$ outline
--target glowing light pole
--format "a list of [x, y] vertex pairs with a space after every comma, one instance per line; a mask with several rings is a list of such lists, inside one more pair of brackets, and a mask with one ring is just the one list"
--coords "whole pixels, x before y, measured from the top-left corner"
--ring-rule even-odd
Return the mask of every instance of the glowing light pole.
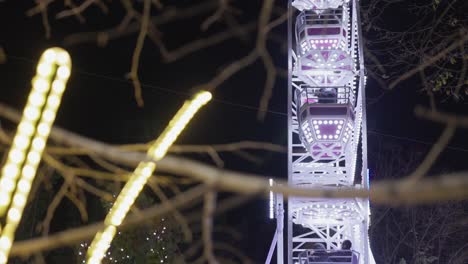
[[120, 193], [105, 220], [105, 229], [96, 235], [88, 250], [87, 264], [100, 264], [112, 241], [118, 227], [122, 222], [125, 217], [149, 178], [153, 173], [156, 167], [156, 162], [164, 157], [168, 150], [192, 118], [201, 107], [211, 100], [211, 93], [203, 91], [196, 94], [192, 100], [186, 102], [173, 118], [163, 132], [152, 145], [147, 152], [147, 155], [153, 160], [140, 162]]
[[69, 55], [65, 50], [58, 48], [50, 48], [45, 51], [40, 58], [36, 71], [36, 75], [32, 81], [32, 90], [30, 94], [6, 161], [1, 173], [0, 184], [0, 218], [4, 217], [7, 211], [6, 224], [2, 230], [0, 225], [0, 264], [6, 263], [14, 239], [14, 235], [21, 218], [42, 154], [59, 106], [66, 84], [71, 72], [71, 60]]

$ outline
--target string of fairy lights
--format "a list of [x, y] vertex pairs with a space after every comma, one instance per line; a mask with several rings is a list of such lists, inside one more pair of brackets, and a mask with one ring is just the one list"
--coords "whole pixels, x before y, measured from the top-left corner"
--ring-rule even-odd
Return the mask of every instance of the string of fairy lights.
[[[20, 222], [45, 146], [71, 72], [71, 59], [68, 53], [60, 48], [50, 48], [45, 51], [40, 58], [36, 71], [36, 75], [32, 81], [32, 88], [5, 164], [1, 170], [0, 179], [0, 219], [5, 218], [5, 225], [0, 224], [0, 264], [6, 264], [13, 243], [16, 230]], [[97, 233], [90, 246], [86, 243], [80, 244], [83, 249], [87, 247], [87, 256], [83, 263], [100, 263], [105, 257], [117, 264], [117, 258], [111, 255], [108, 250], [117, 231], [117, 227], [121, 224], [131, 207], [156, 168], [156, 162], [164, 157], [170, 147], [200, 108], [212, 99], [211, 93], [206, 91], [200, 91], [190, 100], [186, 101], [170, 122], [166, 128], [149, 149], [147, 153], [150, 161], [141, 161], [120, 193], [105, 219], [105, 228]], [[156, 229], [153, 234], [159, 241], [167, 228], [164, 225], [160, 235]], [[164, 246], [162, 249], [164, 256], [160, 261], [164, 263], [168, 256], [164, 252]], [[131, 256], [121, 256], [122, 260]], [[149, 252], [156, 253], [152, 247]], [[124, 248], [120, 248], [120, 252], [124, 252]], [[151, 237], [147, 237], [148, 242]], [[79, 255], [83, 254], [80, 250]]]
[[38, 63], [35, 76], [32, 81], [32, 89], [12, 143], [12, 147], [9, 151], [7, 160], [1, 172], [0, 181], [0, 218], [4, 218], [6, 213], [5, 227], [0, 226], [0, 264], [7, 263], [9, 254], [14, 238], [15, 233], [21, 219], [35, 175], [53, 123], [71, 71], [71, 60], [69, 55], [65, 50], [58, 48], [50, 48], [43, 53]]
[[118, 196], [110, 211], [106, 217], [104, 222], [106, 226], [103, 230], [97, 233], [88, 250], [86, 263], [91, 264], [100, 264], [105, 255], [117, 231], [117, 227], [121, 224], [131, 207], [142, 190], [147, 181], [152, 175], [156, 167], [156, 162], [164, 157], [167, 151], [200, 108], [211, 100], [212, 96], [210, 92], [205, 91], [201, 91], [194, 96], [192, 100], [186, 101], [170, 122], [162, 133], [150, 147], [147, 152], [148, 157], [152, 159], [151, 161], [141, 161], [134, 171]]

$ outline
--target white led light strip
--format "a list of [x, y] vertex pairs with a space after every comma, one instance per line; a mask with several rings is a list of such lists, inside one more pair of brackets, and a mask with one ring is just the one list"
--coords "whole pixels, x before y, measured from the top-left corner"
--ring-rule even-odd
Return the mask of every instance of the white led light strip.
[[[275, 203], [274, 194], [270, 189], [269, 194], [269, 217], [270, 219], [274, 219], [275, 217]], [[273, 186], [273, 179], [270, 178], [269, 181], [269, 186]]]
[[36, 75], [32, 81], [32, 89], [25, 108], [5, 164], [1, 172], [0, 185], [0, 218], [4, 217], [7, 211], [5, 228], [0, 228], [0, 264], [7, 262], [16, 229], [21, 219], [35, 175], [53, 123], [71, 71], [71, 60], [69, 55], [65, 50], [58, 48], [50, 48], [43, 53], [37, 66]]
[[105, 219], [105, 229], [96, 235], [88, 250], [87, 259], [87, 264], [100, 264], [116, 233], [116, 228], [120, 225], [149, 178], [153, 173], [156, 167], [155, 161], [162, 159], [166, 155], [167, 151], [199, 109], [211, 99], [211, 93], [203, 91], [196, 94], [192, 100], [186, 102], [173, 118], [163, 132], [152, 145], [146, 154], [153, 160], [141, 162], [139, 164], [125, 185]]

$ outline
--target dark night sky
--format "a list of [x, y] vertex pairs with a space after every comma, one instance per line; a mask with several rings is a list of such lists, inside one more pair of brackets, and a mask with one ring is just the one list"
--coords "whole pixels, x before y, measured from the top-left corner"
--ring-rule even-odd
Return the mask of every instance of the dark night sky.
[[[109, 43], [106, 48], [98, 48], [95, 43], [66, 47], [72, 56], [73, 66], [72, 74], [56, 121], [56, 125], [80, 134], [109, 143], [128, 143], [145, 142], [152, 139], [161, 131], [172, 115], [189, 95], [193, 85], [209, 81], [223, 65], [247, 54], [253, 46], [254, 36], [245, 43], [236, 39], [210, 49], [198, 52], [172, 64], [162, 63], [156, 47], [148, 40], [145, 45], [140, 66], [140, 78], [143, 84], [144, 109], [138, 108], [133, 98], [133, 88], [123, 75], [129, 71], [131, 58], [136, 39], [136, 34]], [[278, 77], [270, 107], [271, 111], [264, 122], [257, 122], [255, 110], [262, 91], [265, 74], [261, 63], [256, 63], [222, 85], [214, 94], [215, 100], [205, 108], [180, 138], [178, 143], [197, 144], [212, 144], [248, 140], [266, 141], [284, 145], [287, 137], [286, 116], [280, 113], [286, 113], [286, 79]], [[115, 12], [107, 19], [94, 7], [87, 14], [89, 24], [81, 25], [73, 18], [59, 21], [52, 20], [52, 40], [46, 40], [39, 15], [29, 19], [24, 13], [34, 1], [10, 1], [0, 2], [0, 42], [9, 57], [7, 63], [0, 66], [0, 101], [19, 109], [24, 106], [37, 60], [42, 50], [50, 46], [59, 45], [65, 36], [75, 32], [106, 29], [116, 24], [121, 14]], [[391, 141], [401, 145], [414, 145], [427, 152], [428, 144], [381, 135], [374, 132], [427, 142], [434, 142], [443, 127], [413, 117], [414, 104], [428, 105], [428, 98], [416, 91], [417, 81], [411, 80], [402, 84], [393, 91], [389, 91], [377, 102], [368, 106], [369, 148], [378, 141]], [[247, 236], [243, 247], [259, 262], [265, 257], [275, 226], [267, 221], [266, 201], [257, 200], [230, 214], [227, 221]], [[229, 155], [225, 155], [227, 168], [286, 178], [286, 156], [279, 154], [264, 155], [265, 161], [257, 166]], [[198, 34], [196, 30], [203, 17], [187, 22], [181, 21], [161, 28], [164, 38], [170, 40], [170, 46], [175, 47]], [[459, 161], [468, 158], [468, 143], [463, 135], [466, 131], [459, 131], [450, 145], [466, 149], [466, 151], [449, 150], [444, 152], [441, 163], [449, 165], [451, 169], [467, 169], [468, 165]], [[260, 3], [241, 4], [246, 11], [240, 19], [247, 20], [254, 19]], [[270, 45], [270, 50], [277, 64], [286, 67], [286, 54], [282, 53], [276, 45]], [[466, 103], [444, 103], [443, 108], [462, 113], [468, 113]], [[378, 96], [383, 92], [373, 80], [369, 80], [367, 87], [369, 98]], [[54, 5], [49, 13], [53, 14], [62, 6]], [[286, 34], [279, 29], [278, 34]], [[404, 10], [398, 10], [402, 13], [405, 19]], [[370, 161], [371, 167], [373, 163], [371, 155]], [[378, 178], [378, 171], [374, 177]]]

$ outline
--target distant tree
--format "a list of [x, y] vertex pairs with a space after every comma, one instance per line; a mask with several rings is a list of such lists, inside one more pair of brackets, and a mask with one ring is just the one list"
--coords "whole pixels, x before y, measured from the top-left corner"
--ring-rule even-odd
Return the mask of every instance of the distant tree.
[[[468, 232], [466, 225], [468, 202], [449, 202], [425, 206], [393, 208], [373, 206], [370, 232], [374, 254], [381, 264], [405, 263], [422, 264], [466, 263], [468, 256], [465, 252], [468, 245], [466, 239]], [[404, 147], [392, 141], [388, 141], [381, 147], [375, 149], [375, 158], [374, 177], [387, 180], [397, 178], [407, 174], [414, 170], [424, 156], [420, 148], [410, 147]]]
[[468, 95], [468, 82], [467, 77], [468, 57], [467, 53], [468, 45], [468, 18], [465, 13], [468, 8], [468, 2], [457, 0], [420, 0], [412, 1], [390, 0], [362, 0], [363, 31], [365, 36], [366, 64], [369, 75], [380, 82], [382, 88], [393, 89], [401, 82], [412, 77], [419, 78], [416, 88], [434, 100], [434, 95], [443, 95], [442, 99], [451, 98], [457, 100], [464, 98]]

